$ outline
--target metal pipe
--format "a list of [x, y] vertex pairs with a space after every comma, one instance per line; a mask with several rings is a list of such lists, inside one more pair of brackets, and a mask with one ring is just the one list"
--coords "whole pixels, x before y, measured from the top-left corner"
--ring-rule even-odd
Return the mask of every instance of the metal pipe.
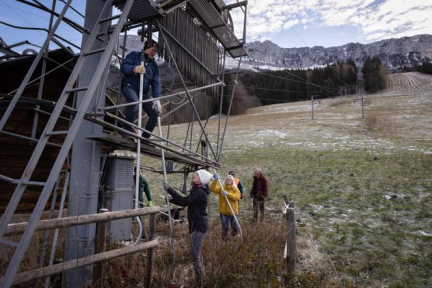
[[[223, 105], [223, 99], [224, 85], [222, 85], [219, 100], [219, 113], [218, 126], [217, 145], [216, 150], [219, 151], [219, 145], [221, 121], [221, 116]], [[224, 84], [225, 72], [225, 68], [226, 52], [226, 48], [224, 51], [223, 64], [222, 77], [222, 81]]]
[[[152, 135], [153, 136], [159, 139], [179, 148], [181, 148], [195, 156], [202, 158], [202, 159], [210, 162], [211, 165], [211, 163], [216, 164], [216, 162], [199, 154], [195, 152], [168, 140], [160, 137], [159, 136], [148, 131], [143, 128], [141, 128], [141, 130]], [[97, 122], [105, 122], [108, 126], [112, 128], [116, 128], [127, 134], [134, 136], [135, 136], [133, 133], [108, 123], [102, 120], [98, 120]], [[171, 152], [178, 153], [178, 152], [170, 148], [166, 147], [164, 149]], [[122, 122], [126, 123], [130, 123], [118, 117], [117, 119]], [[107, 115], [114, 118], [116, 116], [110, 113], [107, 113]], [[131, 124], [132, 127], [139, 129], [137, 125]], [[153, 143], [156, 145], [160, 147], [160, 145], [156, 143]], [[143, 140], [146, 139], [142, 137], [139, 139]]]
[[[218, 152], [217, 161], [219, 161], [221, 154], [223, 146], [224, 139], [226, 132], [229, 119], [232, 105], [233, 100], [236, 88], [236, 86], [238, 82], [238, 77], [239, 73], [236, 74], [236, 79], [235, 79], [233, 88], [230, 101], [226, 119], [223, 134], [223, 136], [222, 136], [220, 148]], [[240, 56], [238, 67], [237, 71], [241, 70], [239, 69], [241, 64], [242, 58], [242, 56]]]
[[122, 107], [134, 106], [133, 105], [146, 103], [161, 99], [165, 99], [184, 94], [187, 94], [188, 92], [192, 92], [201, 90], [216, 86], [223, 84], [223, 82], [218, 82], [216, 83], [201, 87], [179, 92], [169, 95], [164, 96], [160, 96], [157, 98], [153, 98], [140, 101], [126, 103], [112, 106], [105, 107], [101, 107], [98, 109], [103, 110], [110, 110]]
[[[42, 62], [41, 79], [40, 78], [38, 93], [37, 98], [38, 100], [42, 98], [43, 89], [44, 85], [45, 78], [44, 73], [45, 75], [46, 69], [47, 61], [45, 57], [48, 57], [48, 46], [44, 52], [44, 57]], [[39, 115], [37, 111], [41, 108], [37, 104], [34, 117], [32, 130], [31, 135], [32, 138], [35, 138]], [[50, 31], [52, 27], [53, 17], [53, 15], [51, 14], [49, 23], [48, 27], [48, 31]], [[52, 0], [52, 9], [54, 12], [56, 4], [56, 0]]]
[[[38, 143], [39, 140], [34, 138], [29, 137], [17, 134], [5, 131], [1, 131], [0, 133], [2, 133], [11, 136], [23, 139], [29, 141], [33, 143]], [[47, 146], [56, 147], [56, 148], [60, 148], [63, 146], [55, 143], [47, 142]]]

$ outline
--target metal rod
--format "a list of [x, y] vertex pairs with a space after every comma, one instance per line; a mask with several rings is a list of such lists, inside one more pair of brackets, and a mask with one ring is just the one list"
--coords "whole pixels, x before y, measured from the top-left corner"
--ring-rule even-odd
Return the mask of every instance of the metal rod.
[[[123, 38], [123, 44], [122, 55], [121, 57], [122, 61], [124, 60], [126, 51], [127, 35], [127, 29]], [[120, 96], [122, 92], [121, 91], [121, 81], [119, 81], [119, 87], [118, 87], [116, 103], [114, 104], [118, 105], [120, 102]], [[115, 111], [115, 115], [118, 116], [119, 112], [119, 111], [117, 108]], [[117, 120], [114, 121], [115, 125], [118, 125]], [[121, 73], [119, 73], [119, 77], [121, 77]], [[118, 48], [120, 46], [119, 42], [118, 44]]]
[[221, 141], [220, 149], [218, 151], [217, 161], [219, 161], [222, 151], [224, 139], [227, 129], [227, 127], [231, 111], [231, 109], [237, 84], [238, 84], [238, 77], [241, 63], [242, 59], [242, 56], [240, 56], [236, 77], [233, 88], [230, 101], [225, 123], [223, 134]]
[[[216, 164], [216, 162], [197, 153], [182, 146], [166, 139], [159, 137], [159, 136], [148, 131], [143, 128], [139, 128], [139, 127], [118, 117], [117, 118], [118, 120], [122, 122], [131, 124], [131, 126], [141, 130], [159, 139], [160, 140], [182, 149], [194, 155], [210, 162]], [[128, 134], [134, 136], [134, 134], [133, 133], [115, 126], [106, 122], [102, 120], [98, 120], [98, 122], [104, 122], [110, 125], [106, 125], [113, 128], [115, 127], [119, 130], [120, 130], [126, 134]], [[163, 148], [168, 151], [176, 153], [177, 151], [167, 147]], [[107, 115], [113, 118], [117, 117], [111, 113], [107, 113]], [[153, 143], [156, 145], [160, 147], [160, 144], [157, 143]], [[141, 136], [140, 140], [142, 140], [146, 139]]]
[[[166, 200], [169, 218], [169, 225], [171, 240], [172, 255], [173, 257], [171, 269], [171, 278], [174, 279], [174, 275], [176, 259], [175, 246], [175, 237], [173, 229], [173, 224], [171, 212], [170, 203], [168, 195], [168, 193], [166, 190]], [[162, 146], [161, 152], [162, 166], [163, 170], [164, 184], [168, 184], [166, 168], [165, 155], [165, 150]], [[160, 116], [158, 115], [157, 119], [158, 121], [158, 127], [159, 135], [161, 138], [163, 137], [162, 132]], [[162, 145], [163, 147], [163, 142]]]
[[224, 84], [221, 81], [216, 83], [201, 87], [188, 90], [179, 92], [172, 94], [164, 96], [160, 96], [157, 98], [152, 98], [140, 101], [132, 102], [111, 106], [103, 107], [99, 107], [100, 110], [104, 110], [104, 111], [108, 110], [117, 109], [116, 108], [132, 106], [138, 104], [142, 103], [141, 104], [154, 101], [157, 100], [170, 98], [172, 97], [190, 93], [191, 92], [202, 90], [212, 87]]
[[[221, 116], [223, 105], [223, 98], [224, 86], [226, 85], [222, 85], [220, 93], [219, 102], [219, 113], [218, 126], [217, 145], [216, 150], [219, 151], [220, 134], [221, 120]], [[225, 66], [226, 54], [226, 50], [224, 50], [223, 64], [222, 77], [222, 82], [224, 82], [225, 76]]]
[[[142, 130], [138, 128], [137, 133], [138, 137], [137, 138], [136, 162], [135, 179], [135, 204], [134, 206], [137, 210], [139, 206], [139, 195], [140, 175], [141, 141], [140, 137], [142, 136]], [[142, 101], [143, 97], [143, 92], [144, 74], [140, 73], [139, 101]], [[140, 218], [136, 217], [139, 227], [139, 234], [136, 240], [135, 244], [137, 244], [142, 236], [142, 224]], [[138, 127], [142, 129], [142, 106], [140, 103], [138, 113]], [[145, 56], [143, 50], [141, 53], [141, 61], [140, 65], [144, 67], [144, 62]]]
[[[1, 131], [0, 133], [2, 133], [11, 136], [23, 139], [29, 141], [33, 143], [38, 143], [39, 140], [34, 138], [29, 137], [17, 134], [5, 131]], [[59, 148], [63, 147], [61, 145], [49, 142], [48, 141], [46, 145], [49, 146]]]
[[[42, 98], [45, 76], [47, 61], [45, 57], [48, 57], [48, 46], [44, 52], [44, 56], [42, 64], [41, 75], [41, 80], [40, 78], [38, 93], [37, 98], [38, 100]], [[38, 105], [37, 104], [34, 117], [32, 130], [31, 135], [32, 138], [35, 138], [36, 133], [36, 129], [38, 124], [39, 113], [36, 111], [40, 109], [40, 106]], [[48, 31], [50, 31], [52, 27], [53, 17], [53, 15], [51, 14], [49, 23], [48, 27]], [[56, 2], [56, 0], [52, 0], [52, 10], [55, 10]]]
[[314, 120], [314, 95], [311, 95], [311, 106], [312, 116], [312, 120]]

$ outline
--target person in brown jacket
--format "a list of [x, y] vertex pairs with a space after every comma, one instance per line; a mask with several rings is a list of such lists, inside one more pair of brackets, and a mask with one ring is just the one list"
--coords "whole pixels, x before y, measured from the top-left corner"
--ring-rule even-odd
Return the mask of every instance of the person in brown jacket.
[[253, 217], [253, 221], [256, 222], [258, 218], [258, 214], [260, 214], [260, 222], [263, 222], [264, 218], [264, 204], [265, 200], [268, 196], [268, 181], [266, 177], [262, 173], [261, 169], [257, 169], [254, 170], [252, 187], [250, 191], [250, 197], [253, 198], [253, 208], [254, 212]]

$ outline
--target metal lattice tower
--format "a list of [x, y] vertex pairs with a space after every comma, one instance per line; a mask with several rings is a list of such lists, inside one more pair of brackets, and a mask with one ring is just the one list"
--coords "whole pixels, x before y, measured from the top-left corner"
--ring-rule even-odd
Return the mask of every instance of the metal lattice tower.
[[[101, 145], [123, 149], [137, 150], [137, 155], [145, 154], [162, 160], [165, 179], [168, 172], [185, 174], [185, 182], [188, 173], [201, 168], [218, 168], [229, 117], [226, 118], [223, 131], [221, 117], [225, 71], [224, 66], [227, 53], [234, 58], [239, 58], [238, 69], [244, 52], [246, 21], [243, 28], [243, 39], [238, 41], [229, 22], [229, 10], [243, 6], [246, 18], [247, 1], [225, 6], [223, 1], [212, 1], [192, 0], [188, 1], [170, 0], [102, 0], [85, 14], [87, 26], [82, 27], [64, 16], [71, 7], [72, 0], [66, 1], [60, 13], [54, 12], [55, 0], [53, 0], [53, 9], [46, 7], [39, 3], [31, 5], [45, 11], [52, 16], [46, 39], [38, 53], [32, 56], [34, 60], [16, 91], [1, 93], [2, 105], [0, 127], [0, 145], [6, 140], [18, 139], [35, 144], [20, 177], [11, 177], [5, 169], [0, 169], [0, 180], [13, 188], [13, 193], [0, 221], [0, 244], [15, 248], [5, 276], [1, 280], [1, 287], [11, 287], [19, 277], [18, 270], [50, 197], [52, 210], [59, 201], [61, 210], [65, 202], [74, 203], [69, 194], [69, 201], [64, 200], [69, 182], [84, 181], [88, 183], [100, 173]], [[105, 83], [112, 56], [121, 58], [115, 50], [120, 34], [131, 29], [147, 26], [147, 37], [156, 32], [163, 47], [163, 58], [169, 61], [178, 74], [182, 90], [158, 97], [161, 99], [170, 99], [179, 95], [185, 100], [178, 107], [166, 112], [161, 118], [167, 120], [170, 114], [188, 105], [193, 113], [190, 125], [195, 121], [199, 123], [200, 134], [196, 149], [192, 147], [192, 131], [187, 135], [183, 147], [162, 136], [159, 123], [159, 134], [151, 134], [156, 141], [151, 142], [141, 136], [141, 132], [147, 132], [139, 125], [131, 124], [138, 130], [137, 134], [129, 132], [116, 125], [125, 121], [118, 109], [129, 105], [117, 103], [105, 104]], [[65, 86], [55, 102], [44, 100], [44, 79], [51, 71], [46, 72], [48, 63], [55, 61], [50, 56], [49, 45], [53, 42], [73, 58], [57, 65], [63, 69], [68, 69], [69, 76]], [[217, 135], [216, 148], [210, 141], [199, 112], [194, 104], [196, 91], [207, 91], [219, 98], [219, 129]], [[18, 242], [7, 239], [9, 226], [22, 198], [26, 191], [37, 191], [38, 199], [24, 231]], [[75, 54], [61, 43], [68, 40], [56, 34], [59, 26], [64, 22], [85, 35], [79, 54]], [[19, 134], [12, 128], [23, 103], [35, 106], [32, 132], [28, 135]], [[71, 216], [96, 213], [97, 199], [92, 199], [98, 188], [94, 183], [92, 189], [81, 195], [78, 199], [90, 199], [86, 206], [91, 208], [87, 211], [74, 211], [70, 205], [67, 212]], [[81, 234], [70, 231], [73, 239], [85, 238], [87, 252], [94, 253], [91, 243], [95, 232], [91, 225], [87, 225]], [[213, 51], [213, 57], [191, 50], [198, 38], [187, 38], [191, 31], [206, 41], [206, 49]], [[41, 64], [42, 69], [37, 97], [27, 97], [28, 86], [36, 80], [32, 78]], [[6, 61], [18, 59], [22, 56], [12, 50], [13, 45], [8, 45], [0, 38], [0, 52], [6, 55]], [[86, 175], [88, 170], [76, 172], [78, 164], [86, 159], [89, 154], [93, 159], [89, 169], [95, 169], [94, 174]], [[82, 275], [68, 284], [73, 287], [85, 284], [85, 270], [81, 269]], [[135, 138], [138, 144], [105, 131], [128, 133]], [[165, 160], [177, 163], [176, 169], [167, 172]], [[189, 31], [182, 31], [184, 27], [174, 27], [169, 23], [189, 23]], [[83, 256], [73, 248], [67, 251], [73, 259]], [[195, 88], [191, 89], [187, 84], [186, 78], [195, 80]], [[51, 149], [56, 149], [54, 160], [47, 161], [46, 154], [53, 154]], [[198, 153], [201, 145], [210, 151], [210, 155]], [[234, 86], [229, 104], [228, 117], [235, 92]], [[58, 189], [63, 190], [61, 201], [56, 200]], [[50, 167], [43, 167], [48, 172], [40, 174], [42, 162]], [[112, 17], [113, 7], [117, 7], [121, 12]], [[50, 117], [46, 120], [39, 119], [44, 112]], [[49, 113], [40, 108], [49, 106]], [[59, 179], [65, 180], [62, 188]], [[190, 136], [189, 147], [185, 144]], [[73, 60], [75, 65], [67, 66]]]

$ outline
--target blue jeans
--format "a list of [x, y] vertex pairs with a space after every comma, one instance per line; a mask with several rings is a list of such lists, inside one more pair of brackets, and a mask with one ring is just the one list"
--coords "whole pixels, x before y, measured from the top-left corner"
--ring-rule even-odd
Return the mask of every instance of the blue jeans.
[[230, 215], [220, 214], [220, 216], [222, 227], [222, 239], [225, 240], [227, 239], [228, 229], [229, 231], [229, 227], [231, 224], [231, 234], [234, 238], [236, 236], [239, 229], [236, 221], [233, 215]]
[[[157, 123], [157, 115], [158, 117], [157, 111], [153, 109], [153, 102], [147, 102], [142, 104], [143, 110], [145, 111], [149, 118], [144, 129], [152, 133]], [[135, 102], [139, 101], [139, 95], [137, 94], [140, 92], [136, 90], [127, 84], [122, 86], [122, 91], [125, 98], [128, 103]], [[133, 106], [129, 106], [126, 113], [126, 121], [133, 123], [136, 119], [139, 108], [138, 104]], [[133, 132], [132, 126], [125, 124], [124, 127], [127, 130]], [[143, 138], [150, 138], [151, 135], [149, 133], [143, 132]], [[150, 99], [147, 95], [143, 95], [143, 100]]]

